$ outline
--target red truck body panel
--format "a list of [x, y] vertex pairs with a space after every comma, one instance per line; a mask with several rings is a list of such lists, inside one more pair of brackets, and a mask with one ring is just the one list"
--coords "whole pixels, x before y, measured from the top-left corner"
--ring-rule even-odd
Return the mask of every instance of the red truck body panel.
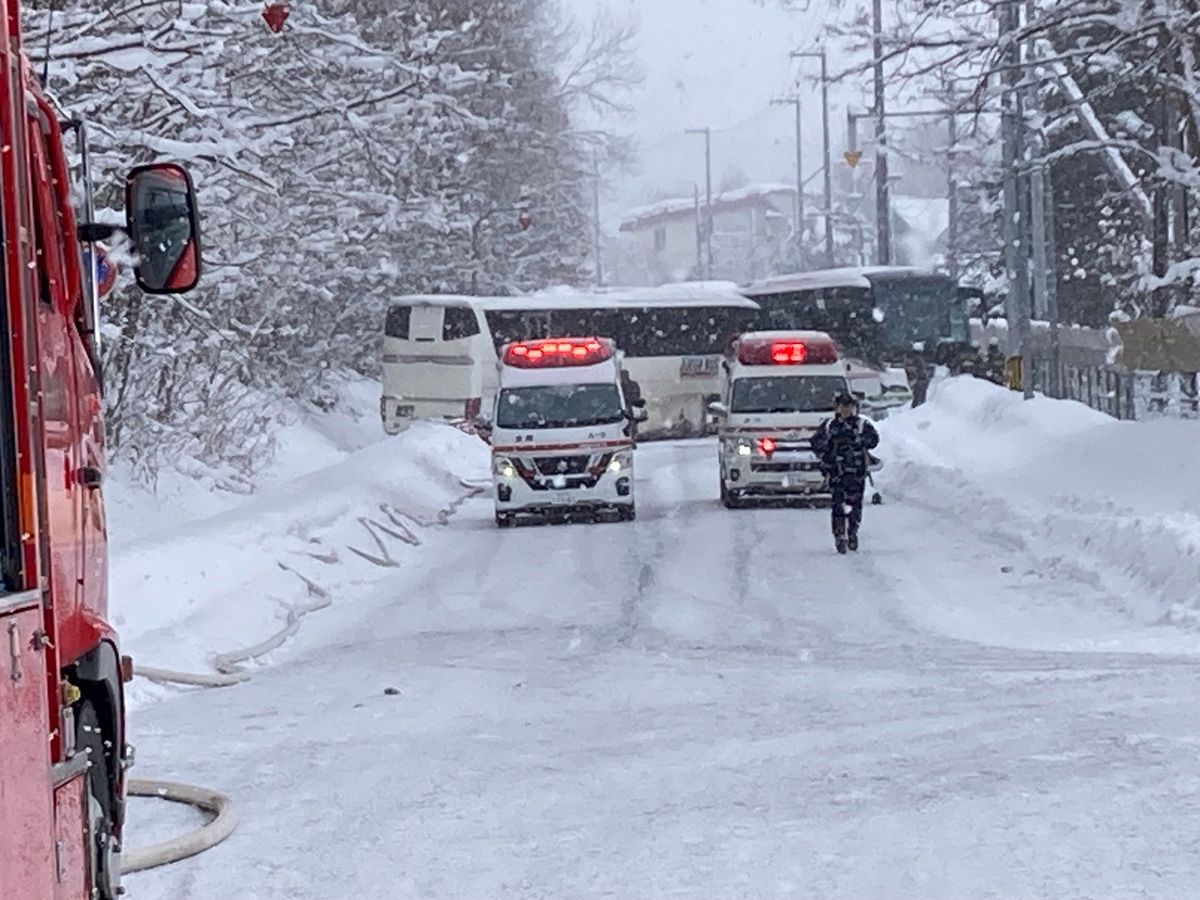
[[[45, 98], [21, 51], [19, 2], [5, 0], [0, 16], [0, 239], [0, 301], [3, 305], [4, 404], [12, 419], [1, 439], [13, 445], [3, 475], [14, 498], [5, 528], [7, 545], [14, 548], [0, 593], [0, 897], [28, 900], [86, 900], [91, 894], [85, 791], [87, 756], [72, 755], [73, 729], [65, 673], [84, 658], [117, 660], [115, 637], [107, 622], [106, 543], [100, 488], [84, 484], [82, 471], [103, 471], [104, 451], [99, 383], [82, 325], [88, 321], [80, 252], [59, 114]], [[112, 740], [121, 752], [124, 740], [120, 678], [108, 678]]]

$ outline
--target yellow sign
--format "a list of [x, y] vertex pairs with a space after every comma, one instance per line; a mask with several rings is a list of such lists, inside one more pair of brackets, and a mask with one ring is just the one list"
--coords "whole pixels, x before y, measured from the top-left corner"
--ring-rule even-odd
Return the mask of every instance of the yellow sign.
[[846, 151], [843, 155], [846, 162], [851, 168], [856, 168], [862, 158], [863, 153], [859, 150], [854, 150], [852, 151]]
[[1006, 375], [1007, 385], [1011, 390], [1018, 391], [1023, 390], [1023, 359], [1019, 356], [1014, 356], [1007, 359], [1006, 366]]

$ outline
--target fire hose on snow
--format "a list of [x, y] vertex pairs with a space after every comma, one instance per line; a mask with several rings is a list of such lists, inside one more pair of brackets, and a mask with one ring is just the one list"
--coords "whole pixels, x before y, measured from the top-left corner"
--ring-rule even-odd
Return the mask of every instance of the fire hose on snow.
[[200, 828], [173, 839], [126, 852], [122, 858], [122, 870], [127, 873], [147, 870], [183, 860], [212, 848], [230, 836], [236, 827], [237, 819], [230, 800], [217, 792], [189, 785], [155, 780], [130, 780], [127, 793], [132, 797], [156, 798], [193, 807], [210, 814], [214, 817]]
[[[227, 797], [209, 789], [166, 781], [133, 779], [129, 782], [128, 793], [130, 797], [155, 798], [191, 806], [213, 816], [204, 826], [178, 837], [143, 848], [135, 848], [122, 855], [122, 871], [129, 873], [151, 869], [190, 858], [216, 846], [232, 834], [238, 823], [231, 802]], [[214, 660], [215, 673], [193, 673], [140, 665], [135, 666], [134, 674], [153, 682], [211, 689], [230, 687], [251, 679], [241, 664], [261, 657], [281, 646], [298, 631], [302, 620], [308, 615], [331, 605], [332, 597], [327, 590], [286, 564], [279, 563], [280, 567], [294, 574], [304, 583], [310, 598], [309, 602], [288, 608], [286, 621], [279, 631], [253, 646], [218, 655]], [[380, 557], [350, 547], [357, 555], [381, 565], [393, 564], [379, 533], [413, 546], [421, 544], [416, 536], [401, 520], [406, 519], [419, 527], [445, 526], [461, 506], [484, 491], [486, 487], [459, 481], [468, 492], [437, 513], [433, 521], [423, 520], [385, 504], [380, 507], [389, 522], [385, 525], [364, 518], [360, 520], [380, 551]]]

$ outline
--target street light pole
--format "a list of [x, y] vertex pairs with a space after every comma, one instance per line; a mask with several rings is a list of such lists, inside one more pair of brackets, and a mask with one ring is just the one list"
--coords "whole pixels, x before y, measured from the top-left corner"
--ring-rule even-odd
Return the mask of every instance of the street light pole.
[[772, 105], [793, 105], [795, 109], [796, 173], [796, 202], [794, 210], [796, 225], [795, 229], [797, 250], [797, 258], [802, 271], [806, 262], [806, 254], [804, 236], [805, 225], [804, 198], [803, 158], [802, 147], [802, 103], [798, 97], [786, 100], [773, 100]]
[[833, 214], [832, 201], [832, 168], [829, 112], [827, 56], [825, 50], [816, 51], [792, 52], [792, 58], [819, 58], [821, 62], [821, 80], [824, 166], [825, 246], [826, 266], [832, 268], [835, 263]]
[[706, 252], [706, 277], [709, 281], [713, 278], [713, 224], [711, 164], [711, 128], [707, 127], [700, 129], [686, 129], [687, 134], [703, 135], [705, 140], [706, 203], [705, 228]]
[[882, 0], [873, 0], [874, 108], [873, 112], [876, 119], [875, 136], [876, 170], [877, 261], [879, 265], [890, 266], [892, 259], [890, 211], [890, 192], [887, 149], [887, 139], [885, 127], [885, 91], [882, 36]]

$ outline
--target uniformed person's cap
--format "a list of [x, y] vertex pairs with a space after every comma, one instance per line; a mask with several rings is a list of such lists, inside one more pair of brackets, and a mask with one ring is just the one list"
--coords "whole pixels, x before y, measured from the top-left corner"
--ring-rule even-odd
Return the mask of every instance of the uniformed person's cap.
[[835, 405], [840, 406], [857, 406], [857, 401], [852, 395], [845, 393], [840, 393], [835, 398]]

